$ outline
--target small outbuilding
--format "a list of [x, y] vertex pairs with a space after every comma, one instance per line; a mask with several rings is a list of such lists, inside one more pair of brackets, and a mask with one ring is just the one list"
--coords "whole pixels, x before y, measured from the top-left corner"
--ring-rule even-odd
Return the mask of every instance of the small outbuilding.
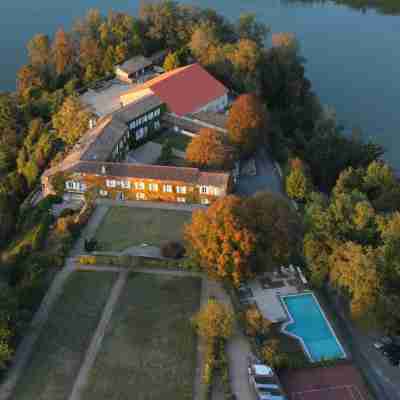
[[148, 73], [153, 65], [153, 61], [141, 55], [133, 57], [127, 60], [123, 63], [116, 66], [115, 71], [117, 78], [124, 82], [133, 83], [139, 81], [141, 77]]

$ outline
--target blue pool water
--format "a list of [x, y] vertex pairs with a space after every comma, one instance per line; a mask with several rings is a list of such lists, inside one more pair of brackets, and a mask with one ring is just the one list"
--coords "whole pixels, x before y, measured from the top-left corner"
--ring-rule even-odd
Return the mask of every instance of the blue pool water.
[[344, 358], [345, 354], [338, 340], [324, 314], [317, 300], [312, 293], [304, 294], [292, 296], [287, 296], [282, 298], [292, 319], [294, 322], [288, 324], [284, 327], [284, 331], [301, 339], [306, 350], [312, 361], [319, 361], [323, 359]]

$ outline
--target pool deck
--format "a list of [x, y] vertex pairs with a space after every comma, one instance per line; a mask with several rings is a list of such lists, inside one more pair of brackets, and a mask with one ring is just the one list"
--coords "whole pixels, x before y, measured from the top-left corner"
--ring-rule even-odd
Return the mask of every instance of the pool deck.
[[347, 355], [334, 330], [330, 322], [320, 304], [318, 300], [313, 292], [309, 291], [309, 292], [300, 293], [285, 295], [281, 296], [281, 302], [289, 319], [289, 320], [282, 325], [281, 330], [284, 333], [300, 341], [302, 345], [304, 351], [308, 357], [311, 362], [316, 362], [320, 361], [313, 358], [303, 338], [291, 332], [286, 329], [288, 325], [295, 323], [295, 321], [288, 308], [284, 300], [285, 297], [294, 297], [308, 295], [312, 296], [322, 315], [331, 333], [343, 355], [341, 358], [346, 359]]
[[283, 322], [288, 320], [288, 315], [282, 301], [281, 302], [280, 296], [284, 296], [296, 294], [298, 293], [298, 289], [290, 284], [287, 279], [282, 279], [284, 286], [277, 288], [264, 288], [258, 279], [249, 282], [248, 286], [252, 291], [254, 300], [263, 316], [272, 322], [275, 323]]

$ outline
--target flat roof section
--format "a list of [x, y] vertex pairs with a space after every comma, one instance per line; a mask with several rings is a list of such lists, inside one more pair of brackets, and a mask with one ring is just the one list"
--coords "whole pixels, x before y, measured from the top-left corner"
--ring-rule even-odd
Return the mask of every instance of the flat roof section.
[[90, 108], [91, 111], [99, 117], [102, 117], [116, 111], [121, 108], [121, 103], [120, 96], [126, 92], [131, 90], [138, 85], [132, 84], [128, 84], [115, 79], [114, 80], [104, 83], [103, 87], [98, 89], [90, 89], [82, 95], [79, 98], [82, 103]]

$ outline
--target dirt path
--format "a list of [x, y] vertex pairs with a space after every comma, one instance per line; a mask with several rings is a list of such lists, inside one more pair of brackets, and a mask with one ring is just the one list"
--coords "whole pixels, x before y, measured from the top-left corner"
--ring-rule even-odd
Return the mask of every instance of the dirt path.
[[111, 318], [113, 312], [127, 279], [129, 272], [128, 270], [123, 270], [120, 274], [118, 279], [114, 285], [103, 311], [101, 319], [92, 338], [84, 359], [73, 387], [69, 400], [80, 400], [82, 394], [89, 377], [90, 371], [94, 364], [97, 354], [101, 347], [107, 326]]
[[16, 385], [26, 366], [26, 365], [31, 357], [35, 345], [47, 321], [53, 305], [61, 293], [64, 285], [71, 273], [75, 270], [74, 261], [73, 259], [67, 259], [65, 267], [57, 273], [50, 288], [44, 298], [31, 323], [29, 330], [22, 341], [19, 345], [12, 366], [9, 371], [6, 378], [0, 387], [0, 400], [8, 400], [13, 393]]

